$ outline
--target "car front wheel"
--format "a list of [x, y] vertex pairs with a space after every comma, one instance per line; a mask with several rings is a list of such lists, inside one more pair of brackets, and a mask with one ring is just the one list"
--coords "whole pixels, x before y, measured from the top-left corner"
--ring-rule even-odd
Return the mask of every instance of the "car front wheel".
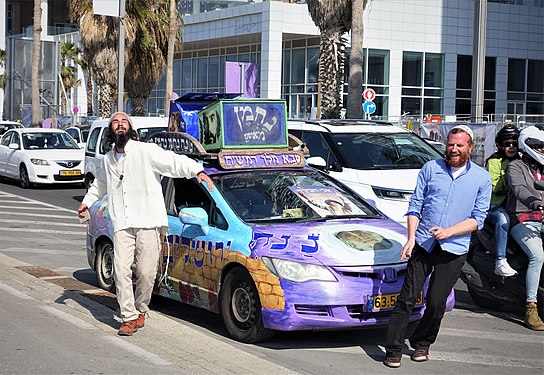
[[114, 292], [115, 288], [114, 278], [113, 259], [113, 246], [111, 242], [107, 241], [103, 241], [98, 247], [97, 251], [96, 260], [96, 269], [97, 279], [99, 286], [105, 290], [110, 292]]
[[30, 188], [32, 185], [31, 181], [30, 183], [28, 172], [26, 167], [23, 163], [20, 168], [20, 186], [24, 189]]
[[241, 268], [237, 268], [230, 271], [225, 278], [220, 296], [221, 307], [220, 307], [223, 320], [226, 328], [230, 335], [237, 340], [246, 343], [253, 343], [268, 340], [274, 335], [275, 331], [270, 329], [265, 328], [262, 320], [261, 305], [258, 292], [252, 279], [246, 270]]

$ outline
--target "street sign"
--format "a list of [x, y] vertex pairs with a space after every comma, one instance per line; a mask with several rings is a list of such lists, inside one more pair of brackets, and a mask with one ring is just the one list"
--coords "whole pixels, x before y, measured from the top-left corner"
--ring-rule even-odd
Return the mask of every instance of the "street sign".
[[376, 105], [374, 102], [370, 101], [366, 101], [363, 105], [363, 109], [364, 113], [369, 114], [369, 115], [374, 113], [376, 110]]
[[79, 112], [79, 108], [76, 106], [74, 106], [73, 109], [73, 113], [77, 113], [76, 114]]
[[366, 101], [373, 101], [376, 95], [375, 91], [373, 89], [369, 88], [365, 90], [364, 89], [363, 96]]

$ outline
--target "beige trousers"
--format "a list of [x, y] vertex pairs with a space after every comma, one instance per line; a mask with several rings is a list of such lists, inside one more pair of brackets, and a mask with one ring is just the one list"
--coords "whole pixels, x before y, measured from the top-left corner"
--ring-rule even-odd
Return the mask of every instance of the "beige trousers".
[[[138, 228], [128, 228], [128, 229], [117, 231], [114, 236], [114, 278], [116, 286], [116, 294], [122, 320], [124, 322], [136, 319], [139, 314], [143, 314], [149, 311], [149, 305], [156, 276], [157, 267], [161, 246], [159, 228], [148, 229]], [[135, 288], [133, 291], [132, 274], [132, 270], [131, 266], [135, 262], [135, 271], [136, 281]]]

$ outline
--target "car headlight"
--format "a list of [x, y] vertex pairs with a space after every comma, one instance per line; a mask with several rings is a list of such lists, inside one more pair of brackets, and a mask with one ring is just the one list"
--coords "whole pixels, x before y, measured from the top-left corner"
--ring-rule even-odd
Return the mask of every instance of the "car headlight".
[[261, 257], [265, 264], [273, 274], [280, 278], [295, 282], [303, 282], [312, 280], [331, 281], [336, 281], [335, 276], [324, 266], [305, 263], [281, 259], [265, 257]]
[[412, 192], [400, 190], [382, 188], [378, 187], [372, 186], [372, 188], [377, 197], [384, 199], [396, 200], [409, 201], [411, 197], [412, 193]]
[[33, 164], [37, 165], [46, 166], [50, 165], [47, 160], [41, 159], [31, 158], [30, 160]]

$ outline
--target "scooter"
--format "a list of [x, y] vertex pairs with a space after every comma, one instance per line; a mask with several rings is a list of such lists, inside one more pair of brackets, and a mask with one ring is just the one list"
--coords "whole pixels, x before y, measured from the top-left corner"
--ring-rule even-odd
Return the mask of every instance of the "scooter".
[[[488, 309], [499, 309], [506, 305], [525, 306], [526, 297], [525, 290], [525, 279], [528, 262], [527, 256], [513, 238], [509, 237], [507, 247], [507, 258], [509, 265], [519, 273], [515, 276], [507, 277], [498, 276], [494, 273], [496, 252], [493, 233], [495, 227], [486, 221], [482, 230], [473, 233], [470, 244], [468, 256], [461, 272], [461, 278], [466, 285], [471, 298], [478, 306]], [[537, 293], [539, 314], [544, 319], [544, 266], [543, 268]], [[534, 186], [539, 190], [544, 190], [544, 181], [537, 181]]]

